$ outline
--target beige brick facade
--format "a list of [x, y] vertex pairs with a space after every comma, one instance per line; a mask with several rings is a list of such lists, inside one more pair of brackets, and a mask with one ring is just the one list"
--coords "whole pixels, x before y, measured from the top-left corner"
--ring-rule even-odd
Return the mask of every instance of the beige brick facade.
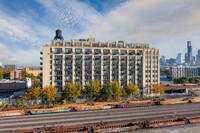
[[95, 42], [95, 38], [91, 38], [86, 40], [82, 39], [69, 41], [59, 40], [52, 40], [51, 46], [43, 46], [43, 88], [47, 85], [52, 84], [60, 91], [65, 87], [67, 83], [72, 82], [80, 82], [85, 87], [92, 80], [97, 79], [101, 81], [101, 85], [109, 81], [117, 81], [125, 88], [128, 83], [137, 84], [140, 88], [140, 92], [146, 94], [150, 94], [149, 85], [154, 84], [160, 83], [160, 76], [159, 53], [159, 49], [150, 49], [149, 44], [135, 43], [124, 43], [123, 41], [115, 42]]

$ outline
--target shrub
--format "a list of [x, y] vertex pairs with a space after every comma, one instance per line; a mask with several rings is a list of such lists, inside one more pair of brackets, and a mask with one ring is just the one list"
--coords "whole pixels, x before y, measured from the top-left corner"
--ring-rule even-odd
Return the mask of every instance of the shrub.
[[15, 102], [15, 106], [19, 108], [22, 108], [26, 106], [24, 100], [20, 101], [22, 100], [16, 100]]
[[7, 106], [5, 101], [3, 101], [1, 105], [1, 108], [6, 108], [6, 106]]

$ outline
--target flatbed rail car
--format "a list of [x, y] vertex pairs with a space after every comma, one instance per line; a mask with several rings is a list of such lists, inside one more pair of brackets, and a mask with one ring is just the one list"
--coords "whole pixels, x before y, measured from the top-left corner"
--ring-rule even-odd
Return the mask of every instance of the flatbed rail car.
[[150, 121], [145, 121], [132, 123], [118, 124], [111, 124], [111, 125], [107, 123], [102, 123], [94, 125], [94, 123], [91, 127], [91, 125], [87, 125], [81, 127], [67, 128], [66, 129], [62, 127], [63, 128], [52, 129], [48, 130], [48, 129], [43, 132], [46, 133], [69, 133], [73, 132], [82, 133], [107, 133], [120, 132], [131, 131], [139, 129], [157, 128], [161, 127], [165, 127], [179, 125], [189, 124], [196, 123], [200, 123], [200, 117], [191, 117], [187, 118], [185, 117], [181, 117], [183, 118], [171, 119], [164, 120]]

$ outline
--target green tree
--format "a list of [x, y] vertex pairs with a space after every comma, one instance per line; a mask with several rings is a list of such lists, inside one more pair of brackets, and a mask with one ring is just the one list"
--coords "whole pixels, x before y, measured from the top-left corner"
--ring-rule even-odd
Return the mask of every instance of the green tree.
[[15, 106], [19, 108], [22, 108], [26, 106], [24, 100], [20, 101], [22, 100], [16, 100], [15, 102]]
[[33, 83], [36, 78], [32, 73], [29, 74], [25, 71], [23, 71], [21, 72], [22, 80], [26, 80], [26, 78], [31, 78], [31, 79]]
[[50, 85], [45, 87], [43, 90], [43, 95], [46, 100], [50, 103], [55, 100], [55, 99], [57, 96], [57, 89], [53, 86], [50, 84]]
[[111, 84], [113, 93], [113, 97], [118, 97], [122, 95], [122, 86], [120, 86], [120, 84], [116, 81], [115, 81], [111, 82]]
[[170, 69], [162, 69], [160, 70], [162, 75], [167, 75], [165, 76], [169, 79], [171, 79], [170, 73]]
[[87, 85], [85, 89], [87, 94], [91, 97], [93, 97], [99, 94], [101, 90], [100, 83], [101, 82], [97, 80], [93, 80], [91, 81], [90, 81], [89, 85]]
[[3, 101], [1, 105], [1, 108], [6, 108], [7, 105], [5, 101]]
[[200, 83], [199, 79], [195, 79], [195, 83]]
[[76, 82], [74, 83], [68, 83], [64, 90], [63, 91], [63, 95], [65, 98], [69, 98], [70, 99], [71, 98], [75, 100], [77, 99], [77, 97], [81, 95], [82, 85], [80, 83]]
[[113, 91], [111, 83], [106, 83], [105, 85], [104, 83], [102, 90], [101, 91], [101, 95], [105, 97], [107, 99], [105, 100], [111, 99], [113, 95]]
[[194, 83], [194, 78], [190, 77], [191, 78], [188, 78], [189, 83]]
[[174, 84], [179, 84], [180, 83], [180, 79], [178, 78], [174, 78], [173, 82], [174, 80]]
[[133, 84], [134, 83], [129, 83], [126, 88], [126, 93], [128, 96], [133, 95], [137, 95], [139, 91], [139, 90], [138, 86]]
[[22, 80], [26, 80], [27, 76], [28, 78], [28, 73], [26, 71], [22, 71], [21, 74]]
[[181, 77], [180, 79], [180, 83], [183, 84], [188, 83], [188, 78], [186, 77]]

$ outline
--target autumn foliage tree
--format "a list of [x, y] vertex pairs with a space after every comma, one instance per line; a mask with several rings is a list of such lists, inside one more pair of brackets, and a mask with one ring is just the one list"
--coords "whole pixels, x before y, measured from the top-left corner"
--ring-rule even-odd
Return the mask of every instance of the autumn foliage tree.
[[77, 97], [81, 95], [82, 85], [80, 83], [76, 82], [74, 83], [68, 83], [64, 90], [63, 91], [63, 96], [66, 98], [70, 99], [71, 98], [75, 100], [76, 98], [77, 100]]
[[160, 84], [153, 84], [149, 87], [151, 88], [151, 93], [158, 94], [164, 94], [165, 90], [164, 86], [163, 86]]
[[32, 88], [28, 89], [28, 91], [23, 94], [22, 97], [25, 101], [26, 100], [30, 99], [34, 100], [38, 99], [42, 97], [42, 89], [39, 87], [35, 87], [37, 88]]
[[0, 70], [0, 80], [3, 79], [3, 74]]
[[87, 85], [85, 89], [87, 94], [91, 97], [95, 97], [94, 96], [99, 94], [101, 90], [100, 83], [101, 82], [97, 80], [94, 80], [90, 81], [89, 85]]
[[116, 81], [112, 81], [111, 84], [113, 93], [113, 97], [118, 97], [122, 95], [122, 86], [120, 86], [120, 84]]
[[45, 87], [43, 90], [43, 95], [45, 99], [49, 102], [50, 102], [54, 101], [57, 96], [57, 89], [53, 86], [50, 84], [50, 85]]
[[129, 83], [127, 86], [126, 91], [126, 93], [128, 96], [133, 95], [137, 95], [139, 90], [138, 86], [133, 84], [134, 83]]

